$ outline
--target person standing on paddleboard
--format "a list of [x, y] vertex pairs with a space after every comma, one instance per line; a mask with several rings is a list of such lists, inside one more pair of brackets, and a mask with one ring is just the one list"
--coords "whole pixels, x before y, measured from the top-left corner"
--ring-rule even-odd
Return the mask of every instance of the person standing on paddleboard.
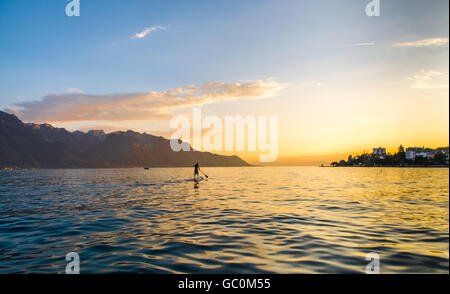
[[207, 179], [208, 177], [208, 175], [207, 175], [201, 170], [200, 169], [198, 162], [194, 165], [194, 180], [203, 180], [203, 178], [198, 176], [200, 171]]
[[199, 177], [199, 168], [200, 170], [199, 166], [198, 161], [194, 166], [194, 179], [198, 179]]

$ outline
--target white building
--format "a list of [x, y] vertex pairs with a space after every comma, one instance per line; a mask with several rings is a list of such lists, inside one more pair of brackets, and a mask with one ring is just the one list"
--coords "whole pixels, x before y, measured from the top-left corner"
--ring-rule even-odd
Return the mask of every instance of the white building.
[[378, 158], [380, 159], [384, 159], [386, 156], [386, 149], [381, 147], [377, 147], [379, 148], [373, 148], [373, 155]]
[[414, 160], [416, 156], [415, 149], [417, 148], [406, 148], [405, 153], [405, 158], [408, 160]]
[[406, 149], [405, 154], [405, 158], [409, 160], [414, 160], [417, 158], [415, 157], [420, 157], [432, 159], [436, 153], [436, 150], [435, 150], [428, 148], [412, 147], [410, 147]]

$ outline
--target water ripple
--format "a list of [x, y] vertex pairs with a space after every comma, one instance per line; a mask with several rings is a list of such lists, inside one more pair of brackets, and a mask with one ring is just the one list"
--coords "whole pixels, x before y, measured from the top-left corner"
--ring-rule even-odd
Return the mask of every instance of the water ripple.
[[80, 255], [82, 273], [363, 273], [366, 265], [365, 257], [368, 252], [376, 252], [381, 256], [381, 273], [448, 273], [449, 269], [449, 169], [392, 168], [360, 168], [248, 167], [244, 168], [208, 168], [209, 179], [198, 184], [190, 180], [191, 170], [182, 168], [74, 170], [0, 171], [0, 273], [61, 273], [65, 271], [67, 253], [74, 251]]

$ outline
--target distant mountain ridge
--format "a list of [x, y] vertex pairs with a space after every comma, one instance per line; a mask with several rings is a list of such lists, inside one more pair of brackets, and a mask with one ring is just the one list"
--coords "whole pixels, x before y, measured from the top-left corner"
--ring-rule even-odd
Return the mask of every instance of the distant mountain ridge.
[[170, 140], [160, 137], [133, 131], [106, 133], [102, 130], [93, 130], [86, 132], [76, 131], [70, 132], [63, 128], [57, 128], [47, 124], [24, 123], [14, 115], [0, 111], [0, 168], [87, 168], [120, 167], [189, 167], [198, 161], [201, 166], [248, 166], [249, 164], [237, 156], [225, 156], [207, 152], [191, 151], [174, 152], [170, 147]]

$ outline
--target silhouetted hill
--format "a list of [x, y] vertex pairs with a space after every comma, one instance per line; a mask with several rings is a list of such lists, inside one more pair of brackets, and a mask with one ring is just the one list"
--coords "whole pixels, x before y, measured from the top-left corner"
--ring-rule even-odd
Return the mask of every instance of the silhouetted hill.
[[34, 133], [46, 141], [51, 143], [54, 142], [59, 142], [76, 149], [80, 151], [85, 151], [97, 144], [106, 137], [106, 135], [103, 130], [93, 130], [86, 133], [80, 131], [70, 132], [63, 128], [56, 128], [48, 124], [34, 124], [30, 123], [25, 126], [31, 127]]
[[189, 151], [174, 152], [170, 147], [170, 141], [165, 138], [131, 131], [106, 134], [101, 130], [90, 131], [86, 133], [80, 131], [70, 132], [63, 128], [56, 128], [48, 124], [25, 124], [14, 115], [0, 111], [0, 168], [10, 167], [15, 168], [81, 168], [104, 167], [174, 167], [191, 166], [198, 161], [201, 166], [247, 166], [248, 164], [237, 156], [224, 156], [207, 152]]
[[42, 137], [31, 127], [23, 123], [15, 116], [0, 111], [0, 167], [18, 167], [29, 168], [34, 167], [38, 168], [43, 167], [49, 168], [82, 167], [93, 167], [94, 165], [88, 162], [79, 154], [69, 146], [57, 141], [49, 142]]
[[182, 151], [178, 152], [174, 152], [170, 147], [170, 141], [162, 137], [157, 137], [152, 135], [139, 133], [131, 131], [125, 132], [116, 132], [107, 135], [106, 139], [101, 142], [92, 149], [89, 155], [93, 160], [96, 158], [112, 166], [146, 166], [150, 167], [175, 166], [191, 166], [197, 161], [204, 166], [244, 166], [248, 164], [237, 156], [227, 156], [219, 155], [207, 152], [190, 151], [186, 152]]

